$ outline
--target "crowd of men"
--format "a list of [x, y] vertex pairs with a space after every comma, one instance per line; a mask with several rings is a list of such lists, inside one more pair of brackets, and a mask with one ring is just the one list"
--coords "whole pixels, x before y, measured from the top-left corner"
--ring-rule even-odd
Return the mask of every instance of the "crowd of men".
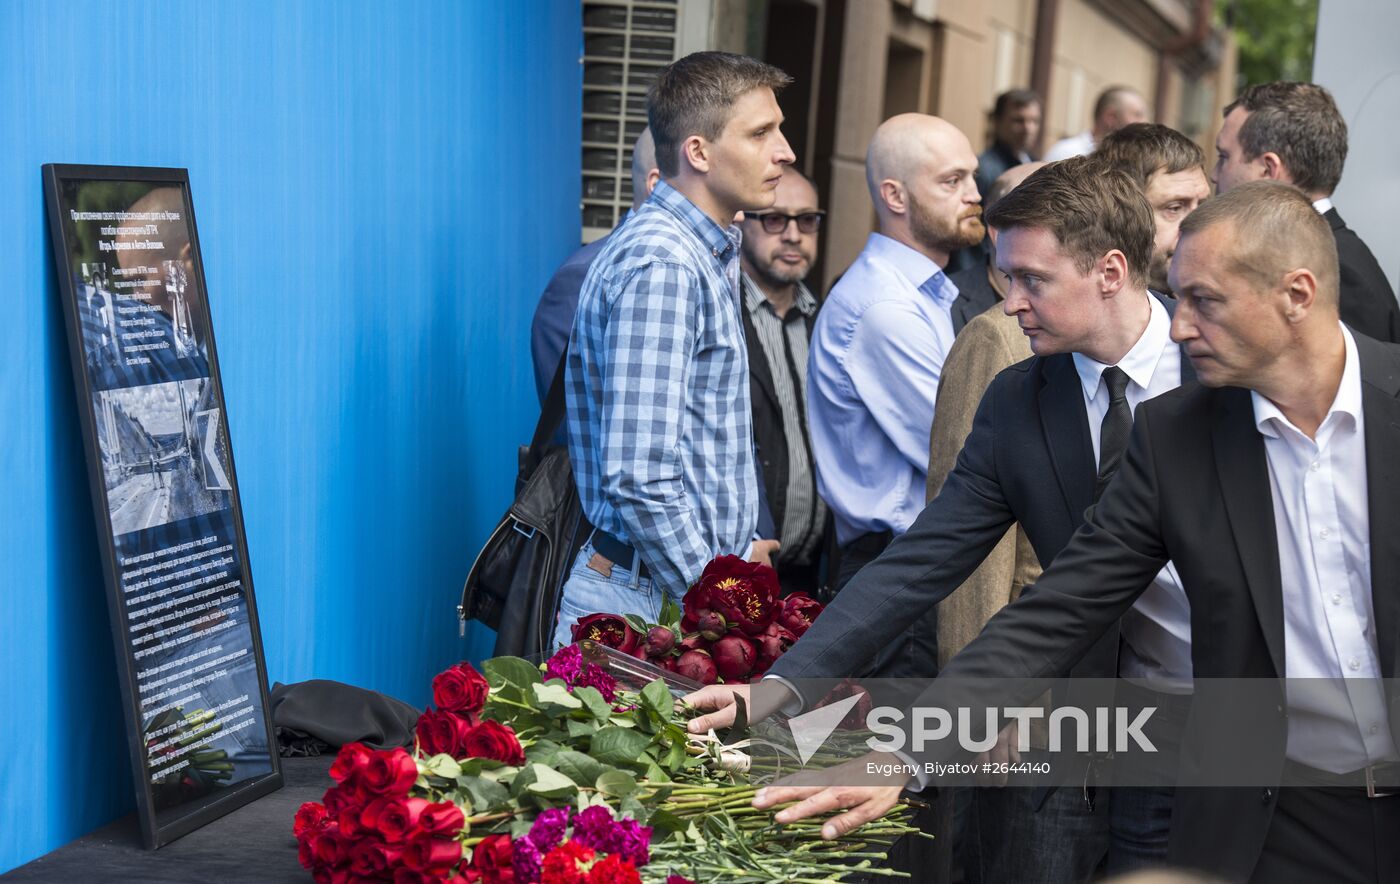
[[[791, 78], [756, 59], [706, 51], [665, 68], [649, 92], [649, 126], [632, 152], [633, 209], [610, 235], [573, 255], [550, 283], [535, 318], [533, 353], [541, 397], [563, 360], [569, 453], [591, 532], [563, 586], [556, 640], [566, 644], [575, 619], [598, 610], [658, 618], [664, 598], [679, 599], [711, 558], [725, 553], [775, 565], [785, 591], [829, 592], [829, 607], [769, 672], [790, 690], [788, 712], [811, 706], [798, 680], [866, 675], [1033, 678], [1073, 676], [1130, 679], [1136, 704], [1179, 709], [1197, 678], [1371, 678], [1371, 710], [1298, 708], [1280, 692], [1286, 742], [1251, 747], [1315, 788], [1106, 790], [964, 789], [945, 808], [958, 817], [958, 860], [965, 881], [1076, 881], [1170, 864], [1240, 881], [1383, 881], [1400, 874], [1400, 796], [1373, 785], [1396, 769], [1400, 700], [1378, 687], [1400, 664], [1400, 546], [1387, 532], [1400, 516], [1393, 451], [1400, 439], [1400, 310], [1384, 272], [1330, 202], [1347, 154], [1347, 127], [1327, 90], [1305, 82], [1252, 86], [1225, 108], [1213, 169], [1186, 135], [1151, 122], [1141, 94], [1115, 86], [1098, 98], [1092, 130], [1057, 143], [1033, 162], [1044, 114], [1035, 93], [1013, 89], [994, 103], [991, 146], [979, 157], [966, 134], [938, 117], [906, 113], [884, 121], [870, 142], [865, 170], [877, 228], [825, 297], [807, 287], [825, 214], [816, 187], [794, 167], [778, 97]], [[889, 810], [903, 790], [936, 785], [902, 776], [881, 785], [769, 788], [759, 806], [799, 800], [779, 821], [839, 810], [823, 830], [833, 838]], [[732, 723], [739, 685], [697, 692], [697, 732]]]

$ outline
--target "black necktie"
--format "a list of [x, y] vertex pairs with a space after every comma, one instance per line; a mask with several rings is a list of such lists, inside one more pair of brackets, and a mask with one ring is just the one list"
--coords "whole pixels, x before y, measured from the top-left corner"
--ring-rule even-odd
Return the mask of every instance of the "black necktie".
[[1109, 406], [1101, 424], [1099, 469], [1094, 499], [1098, 499], [1117, 471], [1128, 442], [1132, 427], [1133, 415], [1126, 397], [1126, 391], [1130, 379], [1122, 369], [1115, 366], [1104, 369], [1102, 378], [1109, 391]]

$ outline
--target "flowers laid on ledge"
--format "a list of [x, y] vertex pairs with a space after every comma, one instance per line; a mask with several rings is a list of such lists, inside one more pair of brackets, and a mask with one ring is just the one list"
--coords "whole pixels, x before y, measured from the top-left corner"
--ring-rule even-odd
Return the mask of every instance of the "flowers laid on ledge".
[[837, 881], [848, 875], [904, 876], [873, 865], [896, 837], [910, 833], [905, 809], [832, 842], [820, 839], [820, 818], [783, 826], [750, 805], [756, 788], [721, 766], [719, 745], [693, 742], [684, 729], [685, 713], [660, 677], [645, 684], [621, 684], [608, 669], [606, 652], [593, 658], [574, 644], [540, 665], [509, 656], [487, 660], [483, 674], [464, 662], [438, 675], [433, 682], [434, 705], [418, 721], [416, 750], [371, 750], [357, 743], [343, 746], [329, 772], [333, 782], [321, 802], [302, 805], [292, 824], [301, 862], [318, 882], [391, 881], [401, 884], [432, 881], [520, 884], [686, 884], [696, 881]]
[[787, 651], [823, 610], [821, 603], [800, 592], [781, 599], [776, 572], [768, 565], [749, 562], [737, 556], [720, 556], [707, 565], [697, 583], [685, 593], [680, 609], [667, 599], [663, 606], [660, 624], [649, 624], [632, 614], [594, 613], [579, 619], [572, 628], [573, 641], [594, 641], [704, 684], [741, 683], [761, 677], [781, 654]]

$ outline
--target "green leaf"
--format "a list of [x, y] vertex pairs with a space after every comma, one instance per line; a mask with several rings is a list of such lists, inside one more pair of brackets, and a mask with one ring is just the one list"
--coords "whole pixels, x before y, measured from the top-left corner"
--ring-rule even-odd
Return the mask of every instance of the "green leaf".
[[461, 767], [457, 761], [447, 754], [438, 754], [422, 762], [423, 769], [429, 774], [445, 779], [454, 780], [461, 775]]
[[598, 723], [607, 724], [612, 714], [612, 707], [596, 688], [586, 686], [576, 688], [573, 693], [574, 697], [580, 701]]
[[458, 778], [458, 784], [467, 791], [471, 798], [473, 810], [477, 814], [499, 809], [510, 801], [509, 791], [499, 783], [489, 779], [478, 777], [463, 776]]
[[655, 712], [669, 722], [674, 703], [671, 693], [664, 680], [657, 678], [644, 687], [640, 693], [641, 704], [644, 708]]
[[644, 734], [631, 730], [615, 726], [600, 728], [591, 741], [589, 755], [599, 762], [606, 764], [620, 764], [635, 763], [639, 760], [650, 743], [650, 739]]
[[579, 786], [592, 786], [604, 772], [604, 765], [587, 755], [571, 750], [561, 750], [554, 759], [554, 767], [561, 773], [568, 777]]
[[686, 826], [685, 821], [671, 812], [663, 810], [656, 810], [650, 817], [648, 824], [661, 834], [668, 834], [683, 831]]
[[664, 597], [660, 614], [660, 624], [679, 632], [679, 622], [683, 614], [683, 609], [668, 595]]
[[637, 792], [640, 788], [634, 776], [623, 771], [614, 769], [605, 772], [598, 777], [594, 787], [602, 794], [617, 798], [625, 798]]
[[531, 687], [536, 705], [548, 713], [556, 715], [564, 713], [552, 712], [549, 707], [561, 707], [566, 710], [582, 709], [583, 705], [581, 701], [573, 696], [568, 689], [561, 684], [533, 684]]
[[598, 723], [591, 721], [580, 721], [569, 719], [566, 724], [568, 735], [572, 740], [576, 740], [586, 737], [591, 737], [598, 729]]
[[650, 628], [646, 622], [636, 615], [632, 614], [624, 614], [622, 617], [632, 629], [640, 635], [644, 637]]
[[537, 666], [521, 658], [505, 656], [489, 659], [483, 665], [484, 674], [493, 689], [508, 684], [524, 689], [541, 682], [541, 675]]
[[577, 787], [573, 780], [561, 773], [543, 765], [531, 763], [530, 767], [534, 774], [534, 781], [527, 786], [528, 791], [543, 796], [553, 798], [560, 798], [573, 795], [577, 792]]

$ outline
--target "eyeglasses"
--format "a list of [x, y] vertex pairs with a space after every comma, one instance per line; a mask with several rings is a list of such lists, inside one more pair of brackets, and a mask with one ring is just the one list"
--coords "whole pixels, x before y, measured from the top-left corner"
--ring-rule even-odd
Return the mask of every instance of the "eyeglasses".
[[824, 210], [794, 215], [790, 215], [774, 212], [765, 212], [761, 213], [749, 212], [744, 213], [745, 219], [760, 221], [765, 232], [772, 235], [781, 234], [786, 230], [789, 222], [796, 222], [798, 229], [801, 233], [811, 234], [819, 231], [825, 214]]

